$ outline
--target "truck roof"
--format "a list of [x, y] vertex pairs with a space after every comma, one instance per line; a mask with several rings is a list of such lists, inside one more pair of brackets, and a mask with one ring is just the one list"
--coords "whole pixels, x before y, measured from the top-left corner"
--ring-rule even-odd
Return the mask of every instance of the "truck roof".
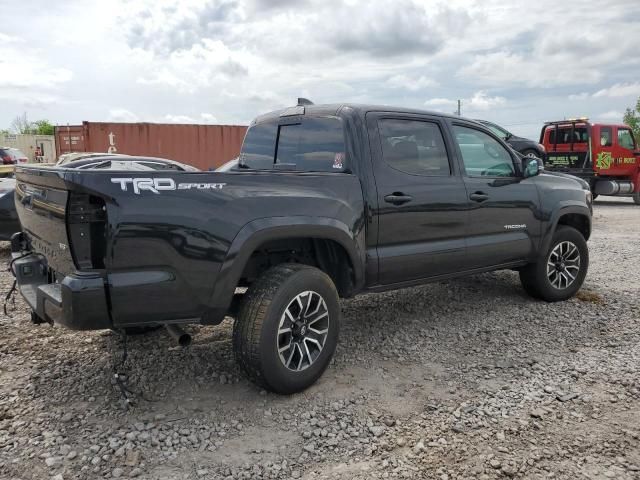
[[613, 123], [595, 122], [591, 122], [587, 119], [577, 119], [575, 120], [567, 120], [553, 121], [545, 122], [543, 128], [548, 127], [552, 127], [556, 126], [562, 127], [574, 125], [604, 126], [607, 127], [630, 128], [629, 126], [622, 123]]
[[434, 111], [386, 105], [347, 103], [339, 103], [337, 104], [326, 104], [298, 105], [266, 113], [255, 118], [252, 125], [284, 116], [283, 113], [287, 113], [292, 116], [308, 114], [313, 115], [328, 115], [335, 116], [343, 109], [349, 109], [361, 116], [371, 111], [380, 112], [405, 113], [414, 114], [427, 114], [433, 116], [443, 117], [456, 119], [465, 118]]

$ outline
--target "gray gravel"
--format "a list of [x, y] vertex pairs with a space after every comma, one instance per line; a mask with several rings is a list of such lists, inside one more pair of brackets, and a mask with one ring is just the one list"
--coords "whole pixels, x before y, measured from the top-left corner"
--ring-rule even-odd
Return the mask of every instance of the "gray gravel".
[[[336, 358], [319, 383], [302, 394], [286, 397], [269, 394], [247, 382], [233, 362], [229, 321], [217, 327], [193, 327], [194, 344], [186, 349], [176, 348], [162, 331], [130, 338], [126, 382], [134, 392], [135, 406], [125, 412], [111, 372], [121, 350], [119, 338], [109, 332], [74, 333], [60, 328], [29, 325], [26, 308], [18, 299], [14, 318], [0, 318], [0, 479], [46, 479], [129, 478], [152, 479], [326, 478], [351, 479], [390, 478], [440, 479], [547, 478], [640, 478], [640, 263], [640, 208], [625, 200], [596, 202], [590, 273], [578, 298], [559, 304], [545, 304], [526, 297], [514, 272], [501, 272], [343, 301], [344, 325]], [[5, 292], [10, 286], [10, 276], [3, 272], [0, 285]], [[4, 244], [0, 254], [6, 261], [9, 248]]]

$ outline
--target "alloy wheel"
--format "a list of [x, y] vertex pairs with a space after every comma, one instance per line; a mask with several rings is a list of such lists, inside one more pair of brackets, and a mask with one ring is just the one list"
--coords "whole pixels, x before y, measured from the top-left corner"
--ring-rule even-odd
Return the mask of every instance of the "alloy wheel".
[[299, 294], [289, 303], [280, 319], [277, 338], [277, 345], [279, 357], [283, 365], [288, 369], [294, 371], [301, 371], [311, 366], [321, 354], [328, 334], [330, 323], [329, 312], [325, 301], [321, 295], [313, 291], [306, 291]]
[[552, 250], [547, 261], [547, 276], [552, 286], [557, 289], [564, 290], [574, 283], [580, 270], [580, 252], [577, 246], [573, 242], [567, 241], [563, 241], [555, 246]]

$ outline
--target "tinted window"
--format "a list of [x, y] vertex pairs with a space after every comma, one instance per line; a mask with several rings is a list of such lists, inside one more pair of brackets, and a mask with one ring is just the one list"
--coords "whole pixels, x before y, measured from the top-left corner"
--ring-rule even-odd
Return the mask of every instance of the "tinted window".
[[478, 176], [483, 175], [495, 177], [507, 176], [508, 177], [515, 176], [515, 170], [511, 156], [507, 149], [500, 144], [497, 140], [485, 133], [475, 129], [459, 126], [454, 126], [454, 133], [460, 150], [467, 175], [472, 176]]
[[442, 134], [437, 124], [429, 122], [413, 120], [387, 119], [380, 119], [378, 123], [382, 146], [383, 158], [386, 163], [393, 168], [409, 174], [433, 176], [450, 176], [450, 170], [448, 158]]
[[[584, 143], [588, 141], [588, 131], [586, 127], [575, 127], [572, 134], [572, 127], [558, 127], [558, 135], [557, 144], [568, 144], [572, 143], [572, 137], [573, 139], [573, 143]], [[556, 129], [550, 126], [551, 130], [549, 138], [549, 143], [556, 143]]]
[[600, 131], [600, 145], [603, 146], [612, 146], [612, 128], [610, 127], [602, 127]]
[[273, 168], [273, 161], [275, 152], [275, 148], [277, 129], [277, 123], [269, 122], [255, 125], [249, 128], [244, 140], [239, 159], [239, 164], [254, 169], [269, 169]]
[[291, 164], [295, 170], [308, 171], [343, 171], [345, 156], [345, 147], [342, 123], [337, 117], [325, 117], [319, 118], [307, 117], [300, 123], [289, 125], [280, 125], [279, 130], [276, 164]]
[[635, 150], [635, 144], [633, 136], [631, 131], [627, 129], [618, 129], [618, 145], [623, 148], [631, 150]]

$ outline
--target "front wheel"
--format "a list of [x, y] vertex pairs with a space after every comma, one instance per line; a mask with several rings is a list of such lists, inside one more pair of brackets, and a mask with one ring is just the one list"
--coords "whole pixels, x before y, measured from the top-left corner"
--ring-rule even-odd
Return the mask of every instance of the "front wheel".
[[233, 328], [233, 345], [236, 360], [251, 380], [268, 390], [283, 394], [290, 394], [304, 390], [317, 381], [329, 364], [336, 348], [340, 325], [340, 310], [338, 294], [332, 280], [323, 272], [316, 268], [298, 264], [283, 264], [270, 269], [250, 287], [243, 300]]
[[632, 197], [634, 202], [636, 205], [640, 205], [640, 192], [635, 192]]
[[524, 157], [529, 157], [542, 158], [538, 152], [536, 150], [532, 149], [527, 149], [523, 151], [522, 150], [522, 155], [526, 156]]
[[550, 302], [566, 300], [574, 296], [582, 285], [587, 273], [589, 261], [589, 255], [587, 243], [582, 234], [572, 227], [561, 225], [557, 229], [553, 236], [550, 247], [536, 263], [527, 266], [520, 270], [520, 280], [526, 292], [532, 296]]

